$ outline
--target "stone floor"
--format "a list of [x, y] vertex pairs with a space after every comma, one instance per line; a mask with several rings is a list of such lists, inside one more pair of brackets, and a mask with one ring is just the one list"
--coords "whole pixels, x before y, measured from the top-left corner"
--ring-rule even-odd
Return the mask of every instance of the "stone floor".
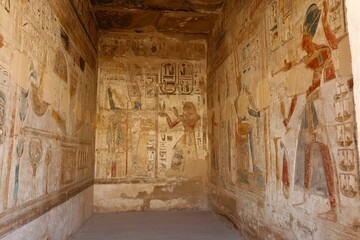
[[103, 239], [108, 240], [191, 240], [234, 240], [242, 239], [235, 230], [232, 229], [210, 212], [132, 212], [128, 213], [95, 213], [76, 234], [69, 239], [74, 240], [99, 240]]

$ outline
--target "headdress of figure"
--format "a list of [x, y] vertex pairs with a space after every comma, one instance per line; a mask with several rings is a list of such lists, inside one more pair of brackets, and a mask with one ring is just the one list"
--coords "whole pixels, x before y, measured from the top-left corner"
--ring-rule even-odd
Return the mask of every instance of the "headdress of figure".
[[315, 34], [317, 29], [321, 14], [321, 11], [316, 4], [311, 4], [313, 5], [310, 5], [306, 13], [306, 16], [303, 27], [303, 32], [304, 34], [308, 34], [309, 36], [314, 37]]
[[188, 101], [184, 103], [184, 107], [188, 108], [189, 113], [196, 114], [197, 114], [197, 111], [195, 106], [194, 103]]

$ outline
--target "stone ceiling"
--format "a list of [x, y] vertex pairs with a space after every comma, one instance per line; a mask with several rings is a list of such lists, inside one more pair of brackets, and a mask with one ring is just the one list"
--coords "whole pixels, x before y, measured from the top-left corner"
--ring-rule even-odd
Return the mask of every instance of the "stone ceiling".
[[92, 7], [99, 25], [100, 29], [109, 30], [132, 30], [140, 32], [157, 29], [159, 32], [182, 33], [198, 33], [205, 34], [209, 32], [222, 8], [225, 0], [91, 0]]

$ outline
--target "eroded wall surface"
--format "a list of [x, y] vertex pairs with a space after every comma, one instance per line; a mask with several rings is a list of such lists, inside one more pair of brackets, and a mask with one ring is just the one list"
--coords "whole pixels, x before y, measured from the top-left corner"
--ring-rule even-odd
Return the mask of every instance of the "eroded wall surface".
[[[91, 42], [69, 1], [30, 0], [26, 1], [8, 0], [0, 0], [0, 7], [0, 193], [0, 237], [42, 215], [53, 208], [63, 203], [91, 186], [93, 181], [95, 132], [94, 132], [96, 89], [96, 52], [93, 46], [97, 42]], [[46, 215], [53, 222], [43, 222], [43, 229], [52, 232], [56, 226], [55, 221], [67, 214], [54, 211]], [[65, 238], [65, 235], [57, 234], [58, 239]], [[81, 218], [76, 227], [86, 220]], [[90, 203], [92, 198], [87, 198]]]
[[25, 239], [29, 240], [50, 239], [62, 240], [67, 239], [79, 229], [83, 224], [93, 214], [93, 187], [90, 187], [75, 196], [62, 204], [54, 208], [28, 224], [12, 232], [3, 239], [6, 240], [14, 240]]
[[96, 142], [95, 192], [94, 207], [96, 211], [166, 210], [175, 209], [206, 209], [207, 143], [207, 126], [205, 89], [206, 71], [206, 41], [200, 37], [170, 37], [158, 34], [134, 34], [102, 32], [99, 42], [99, 76]]
[[248, 239], [358, 239], [360, 235], [359, 163], [356, 138], [351, 59], [344, 1], [255, 0], [251, 1], [226, 1], [223, 15], [209, 38], [208, 73], [208, 108], [210, 151], [209, 199], [214, 210], [230, 219]]

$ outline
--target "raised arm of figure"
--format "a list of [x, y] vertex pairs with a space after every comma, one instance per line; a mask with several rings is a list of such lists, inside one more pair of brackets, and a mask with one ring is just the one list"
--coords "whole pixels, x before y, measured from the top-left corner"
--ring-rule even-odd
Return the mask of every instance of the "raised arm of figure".
[[323, 3], [323, 8], [322, 21], [324, 30], [327, 40], [329, 44], [332, 49], [337, 49], [338, 47], [339, 39], [337, 39], [337, 38], [331, 29], [331, 28], [328, 22], [328, 5], [327, 0], [324, 0]]
[[165, 117], [170, 128], [172, 128], [176, 126], [180, 121], [178, 117], [175, 121], [172, 121], [168, 114], [166, 113], [160, 112], [159, 115], [161, 117]]

